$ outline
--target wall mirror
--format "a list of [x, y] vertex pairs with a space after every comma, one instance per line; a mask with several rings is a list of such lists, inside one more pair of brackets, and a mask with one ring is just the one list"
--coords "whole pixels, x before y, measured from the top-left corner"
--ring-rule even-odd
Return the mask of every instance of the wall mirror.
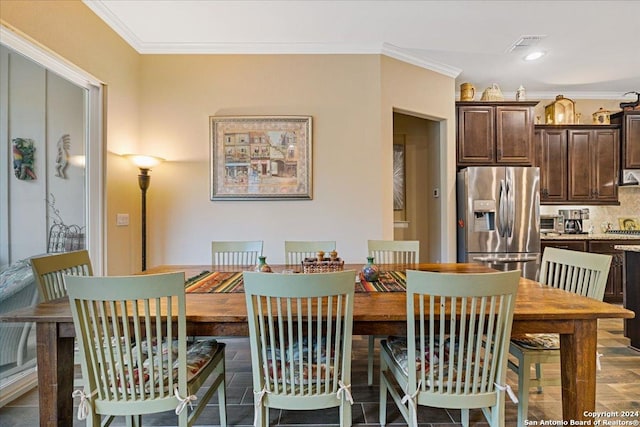
[[[103, 187], [102, 178], [103, 149], [102, 134], [102, 83], [87, 73], [47, 50], [31, 43], [6, 27], [0, 26], [1, 51], [0, 62], [0, 161], [9, 168], [0, 177], [0, 262], [0, 266], [37, 254], [73, 248], [80, 244], [90, 251], [95, 272], [102, 272]], [[71, 227], [71, 239], [66, 239], [64, 231], [58, 233], [60, 240], [55, 242], [56, 229], [51, 227], [62, 224], [67, 228]], [[30, 239], [23, 234], [27, 223]]]
[[[6, 27], [0, 26], [0, 161], [3, 166], [0, 170], [0, 265], [2, 291], [0, 305], [6, 311], [36, 303], [38, 298], [34, 283], [24, 279], [31, 269], [26, 260], [32, 256], [81, 249], [89, 249], [95, 274], [102, 273], [102, 126], [101, 122], [102, 86], [101, 82], [49, 51], [28, 41]], [[0, 384], [3, 396], [11, 396], [12, 388], [24, 389], [24, 380], [35, 367], [34, 329], [29, 325], [1, 325], [0, 335]], [[12, 289], [19, 286], [31, 289]]]

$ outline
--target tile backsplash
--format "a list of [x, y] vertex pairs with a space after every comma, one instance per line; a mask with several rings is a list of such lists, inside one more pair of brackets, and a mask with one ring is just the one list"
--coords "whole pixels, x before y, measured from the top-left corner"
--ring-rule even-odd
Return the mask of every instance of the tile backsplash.
[[618, 219], [622, 217], [640, 218], [640, 186], [621, 186], [619, 189], [619, 197], [620, 205], [616, 206], [606, 205], [607, 206], [587, 205], [542, 205], [540, 208], [540, 214], [557, 214], [559, 209], [566, 209], [589, 208], [589, 212], [591, 223], [594, 227], [594, 232], [599, 232], [600, 225], [604, 222], [609, 222], [613, 225], [612, 229], [620, 229]]

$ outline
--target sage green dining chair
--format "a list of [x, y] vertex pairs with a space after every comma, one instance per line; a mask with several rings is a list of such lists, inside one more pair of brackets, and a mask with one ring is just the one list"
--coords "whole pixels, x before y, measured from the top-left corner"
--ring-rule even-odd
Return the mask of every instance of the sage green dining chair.
[[[80, 349], [84, 388], [74, 392], [74, 397], [79, 397], [78, 419], [89, 418], [90, 425], [100, 426], [102, 416], [126, 416], [128, 425], [140, 425], [144, 414], [172, 411], [177, 415], [179, 427], [191, 426], [206, 407], [213, 394], [217, 391], [221, 425], [226, 426], [226, 410], [224, 354], [225, 345], [214, 340], [199, 341], [187, 347], [186, 332], [186, 304], [183, 273], [162, 274], [110, 277], [65, 276], [74, 326]], [[195, 394], [210, 377], [212, 380], [202, 396], [196, 399]]]
[[91, 261], [87, 250], [79, 250], [75, 251], [46, 255], [31, 258], [31, 262], [32, 268], [42, 303], [66, 296], [67, 292], [64, 275], [93, 276], [93, 271]]
[[351, 408], [353, 401], [351, 394], [351, 355], [355, 270], [337, 272], [308, 274], [281, 274], [250, 272], [243, 272], [249, 328], [255, 412], [254, 426], [264, 427], [268, 425], [270, 408], [294, 410], [306, 410], [339, 407], [340, 426], [351, 426], [352, 421]]
[[336, 249], [336, 241], [284, 241], [285, 249], [285, 261], [287, 265], [300, 265], [305, 258], [310, 257], [316, 257], [317, 251], [322, 251], [328, 254]]
[[504, 391], [510, 392], [506, 379], [508, 349], [516, 297], [520, 278], [520, 271], [473, 274], [458, 274], [407, 270], [407, 337], [390, 337], [380, 342], [380, 425], [386, 425], [387, 394], [390, 394], [409, 427], [416, 427], [418, 405], [461, 410], [462, 426], [469, 426], [469, 409], [480, 408], [491, 427], [504, 426]]
[[368, 240], [368, 255], [374, 257], [375, 264], [415, 264], [419, 262], [419, 248], [420, 242], [415, 240]]
[[[93, 269], [89, 254], [87, 250], [79, 250], [68, 252], [49, 254], [31, 258], [31, 264], [34, 277], [36, 281], [41, 302], [46, 302], [67, 296], [67, 291], [65, 281], [65, 275], [88, 276], [93, 276]], [[74, 366], [79, 365], [79, 355], [77, 345], [74, 350]], [[74, 381], [74, 385], [79, 385], [81, 381], [77, 377]]]
[[[407, 265], [419, 263], [419, 241], [372, 240], [368, 240], [368, 253], [370, 257], [374, 257], [375, 264], [402, 264]], [[368, 386], [373, 384], [374, 371], [375, 339], [384, 337], [371, 335], [368, 338]]]
[[238, 267], [255, 266], [258, 261], [258, 257], [262, 255], [263, 245], [263, 241], [212, 241], [211, 245], [212, 261], [212, 266], [216, 267], [221, 266], [231, 266]]
[[[611, 262], [613, 256], [547, 247], [544, 251], [541, 264], [539, 282], [546, 285], [568, 291], [600, 301], [603, 299]], [[511, 339], [510, 352], [514, 357], [509, 361], [508, 367], [518, 374], [518, 425], [524, 425], [528, 412], [528, 400], [530, 387], [537, 387], [537, 391], [541, 394], [544, 385], [560, 385], [560, 377], [547, 377], [543, 375], [542, 364], [560, 363], [559, 336], [556, 334], [526, 334]], [[535, 378], [531, 374], [531, 367], [535, 367]]]

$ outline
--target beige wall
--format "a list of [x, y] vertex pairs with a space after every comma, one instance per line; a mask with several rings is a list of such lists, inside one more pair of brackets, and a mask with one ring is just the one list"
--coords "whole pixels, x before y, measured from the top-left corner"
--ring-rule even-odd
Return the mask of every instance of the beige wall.
[[[139, 138], [139, 77], [140, 55], [114, 32], [79, 0], [35, 1], [0, 1], [0, 20], [2, 24], [18, 32], [94, 76], [106, 84], [105, 115], [105, 145], [107, 150], [120, 153], [136, 151]], [[123, 274], [133, 271], [134, 266], [139, 268], [139, 217], [139, 206], [135, 167], [121, 163], [121, 157], [105, 156], [106, 224], [105, 266], [108, 274]], [[131, 227], [115, 227], [115, 216], [117, 212], [130, 212], [132, 221]], [[138, 232], [131, 233], [137, 226]]]
[[[393, 125], [391, 112], [397, 112], [438, 122], [439, 129], [436, 133], [432, 128], [433, 135], [439, 134], [438, 152], [430, 158], [438, 163], [440, 170], [438, 178], [441, 182], [432, 182], [440, 188], [440, 197], [429, 201], [429, 212], [436, 211], [430, 220], [429, 231], [429, 258], [434, 261], [455, 261], [455, 142], [455, 79], [386, 57], [382, 57], [382, 93], [380, 122], [382, 129], [382, 140], [385, 152], [391, 152]], [[380, 208], [384, 213], [384, 238], [393, 238], [393, 213], [391, 201], [383, 200], [383, 204]], [[392, 167], [392, 158], [383, 159], [382, 170], [390, 176]]]
[[[141, 93], [141, 141], [146, 150], [171, 160], [155, 169], [149, 196], [149, 264], [168, 263], [209, 262], [209, 241], [215, 240], [263, 239], [268, 260], [273, 263], [283, 262], [283, 240], [336, 240], [339, 253], [348, 261], [363, 262], [367, 239], [393, 238], [391, 150], [392, 130], [384, 131], [380, 123], [391, 126], [394, 107], [412, 108], [415, 113], [430, 117], [447, 116], [441, 108], [442, 99], [452, 99], [454, 80], [377, 55], [149, 55], [142, 58]], [[309, 115], [313, 117], [314, 196], [312, 201], [209, 201], [209, 140], [208, 117], [212, 115]], [[449, 81], [450, 92], [443, 90], [431, 97], [422, 95], [434, 78], [440, 82]], [[384, 107], [380, 101], [386, 85], [391, 86]], [[437, 81], [432, 87], [442, 87]]]
[[[455, 260], [455, 79], [381, 55], [139, 55], [78, 0], [68, 1], [0, 1], [1, 23], [18, 30], [106, 83], [106, 148], [116, 154], [138, 151], [164, 156], [170, 161], [155, 168], [148, 196], [149, 224], [148, 265], [167, 263], [208, 263], [210, 239], [263, 239], [269, 262], [281, 262], [284, 239], [336, 239], [341, 256], [358, 263], [365, 256], [367, 238], [393, 238], [392, 171], [393, 111], [437, 121], [439, 133], [440, 199], [437, 207], [440, 224], [430, 224], [444, 234], [430, 239], [438, 244], [440, 261]], [[313, 115], [314, 199], [309, 201], [215, 202], [209, 201], [209, 115]], [[139, 194], [136, 169], [114, 153], [106, 156], [107, 273], [116, 274], [132, 272], [139, 268]], [[585, 121], [600, 105], [613, 110], [616, 103], [576, 101]], [[130, 227], [115, 227], [115, 213], [130, 213]]]
[[[592, 114], [602, 108], [610, 111], [614, 113], [622, 110], [619, 106], [621, 100], [604, 100], [582, 99], [572, 99], [575, 104], [575, 113], [581, 115], [580, 120], [581, 124], [592, 124]], [[555, 101], [555, 99], [542, 99], [535, 108], [535, 116], [537, 121], [538, 118], [541, 124], [545, 124], [545, 107]]]
[[[437, 119], [453, 119], [454, 79], [378, 55], [138, 55], [78, 1], [64, 2], [21, 2], [2, 9], [2, 20], [104, 81], [107, 86], [106, 111], [106, 144], [108, 151], [119, 154], [136, 151], [159, 155], [169, 160], [154, 169], [148, 196], [148, 265], [167, 263], [209, 263], [210, 240], [263, 239], [269, 262], [283, 262], [283, 240], [329, 239], [338, 241], [338, 251], [347, 261], [364, 262], [367, 239], [393, 237], [391, 151], [393, 110], [398, 109]], [[313, 201], [213, 202], [209, 201], [209, 119], [211, 115], [311, 115], [313, 119]], [[136, 179], [137, 171], [119, 156], [110, 153], [106, 158], [108, 274], [124, 274], [139, 269], [139, 192]], [[130, 213], [130, 227], [115, 227], [115, 213]], [[443, 144], [452, 144], [453, 132], [445, 134]]]

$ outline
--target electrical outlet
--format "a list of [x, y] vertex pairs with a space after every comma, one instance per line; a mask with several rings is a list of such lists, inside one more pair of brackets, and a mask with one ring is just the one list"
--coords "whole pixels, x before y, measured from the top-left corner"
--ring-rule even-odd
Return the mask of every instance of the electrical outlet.
[[116, 215], [116, 225], [119, 226], [128, 226], [129, 224], [129, 214], [124, 213], [120, 213]]

